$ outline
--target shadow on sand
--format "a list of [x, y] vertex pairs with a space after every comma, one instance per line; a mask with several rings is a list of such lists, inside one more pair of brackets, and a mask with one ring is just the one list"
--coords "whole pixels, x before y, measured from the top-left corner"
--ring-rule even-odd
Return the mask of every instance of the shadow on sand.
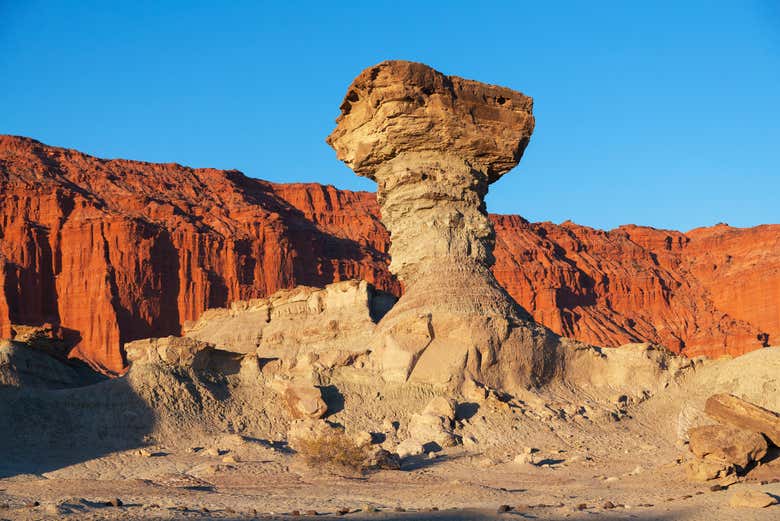
[[143, 446], [145, 435], [151, 432], [154, 422], [154, 414], [134, 391], [124, 377], [83, 387], [56, 390], [1, 387], [0, 392], [0, 443], [2, 450], [0, 461], [0, 479], [25, 474], [39, 474], [103, 456], [111, 452]]

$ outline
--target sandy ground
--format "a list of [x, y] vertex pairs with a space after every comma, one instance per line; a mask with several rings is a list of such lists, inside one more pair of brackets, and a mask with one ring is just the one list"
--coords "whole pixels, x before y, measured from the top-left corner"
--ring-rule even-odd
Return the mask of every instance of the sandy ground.
[[[85, 388], [50, 391], [8, 391], [0, 396], [2, 447], [0, 454], [0, 519], [289, 519], [301, 517], [324, 519], [602, 519], [687, 520], [780, 519], [780, 504], [761, 509], [729, 507], [730, 496], [745, 490], [760, 490], [780, 498], [780, 455], [776, 449], [745, 477], [720, 483], [725, 489], [710, 490], [718, 482], [696, 483], [686, 480], [682, 463], [692, 455], [678, 439], [681, 428], [698, 422], [703, 400], [713, 392], [732, 392], [759, 400], [766, 406], [777, 409], [780, 350], [772, 349], [702, 367], [645, 400], [632, 403], [616, 416], [608, 400], [597, 401], [585, 390], [562, 387], [508, 402], [486, 402], [461, 409], [455, 431], [464, 443], [435, 453], [405, 458], [401, 470], [379, 470], [360, 477], [346, 477], [309, 466], [283, 442], [289, 422], [271, 414], [281, 410], [270, 391], [230, 382], [219, 384], [165, 372], [151, 371]], [[328, 420], [358, 430], [374, 431], [384, 421], [404, 418], [423, 407], [431, 397], [428, 391], [413, 388], [379, 389], [333, 381], [344, 394]], [[514, 462], [526, 449], [534, 449], [535, 464]], [[512, 508], [499, 514], [500, 505]]]
[[[780, 496], [780, 459], [773, 460], [725, 490], [711, 491], [712, 482], [698, 484], [686, 481], [678, 463], [686, 451], [659, 442], [653, 435], [643, 436], [644, 442], [636, 443], [643, 424], [642, 419], [624, 420], [622, 441], [601, 439], [592, 432], [581, 432], [576, 443], [562, 443], [570, 429], [562, 429], [559, 445], [539, 447], [539, 465], [514, 463], [513, 454], [458, 447], [439, 452], [435, 458], [419, 456], [406, 459], [400, 471], [379, 471], [355, 479], [309, 469], [299, 457], [280, 445], [233, 435], [222, 439], [220, 454], [202, 447], [178, 449], [162, 446], [148, 446], [142, 455], [137, 449], [121, 451], [40, 474], [18, 474], [0, 480], [0, 519], [286, 519], [300, 516], [349, 519], [672, 519], [701, 520], [726, 519], [780, 519], [780, 505], [761, 509], [734, 509], [727, 504], [732, 493], [752, 488]], [[598, 446], [593, 450], [580, 450], [582, 439]], [[122, 506], [107, 506], [113, 498], [121, 499]], [[498, 514], [500, 505], [509, 505], [513, 510]]]

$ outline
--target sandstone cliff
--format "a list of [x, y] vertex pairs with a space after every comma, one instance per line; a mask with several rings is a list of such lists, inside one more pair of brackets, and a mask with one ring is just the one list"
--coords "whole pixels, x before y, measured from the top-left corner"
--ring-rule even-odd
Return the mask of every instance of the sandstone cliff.
[[[0, 136], [0, 235], [4, 284], [0, 309], [0, 333], [10, 334], [10, 324], [57, 324], [74, 347], [70, 355], [84, 360], [103, 372], [118, 373], [126, 366], [119, 346], [130, 340], [179, 333], [183, 322], [196, 319], [205, 309], [223, 306], [232, 301], [260, 297], [297, 284], [321, 285], [334, 280], [361, 278], [396, 293], [400, 288], [387, 272], [386, 233], [377, 219], [366, 207], [372, 202], [363, 195], [312, 185], [293, 185], [280, 188], [269, 183], [247, 178], [238, 172], [187, 168], [178, 165], [97, 159], [75, 151], [48, 147], [30, 139]], [[325, 214], [313, 221], [280, 196], [282, 192], [302, 206], [309, 204]]]
[[497, 237], [495, 275], [509, 293], [539, 321], [559, 333], [598, 345], [613, 346], [628, 342], [649, 341], [662, 344], [687, 356], [741, 354], [778, 340], [780, 313], [780, 225], [770, 225], [741, 229], [720, 225], [685, 233], [628, 225], [609, 231], [598, 230], [573, 224], [529, 223], [519, 216], [493, 216]]
[[[72, 347], [70, 354], [107, 373], [119, 373], [126, 367], [120, 345], [135, 339], [180, 333], [184, 322], [197, 319], [204, 310], [267, 295], [300, 284], [320, 286], [332, 281], [361, 278], [397, 295], [401, 285], [389, 272], [388, 233], [379, 220], [375, 195], [310, 184], [275, 184], [247, 178], [239, 172], [96, 158], [75, 151], [47, 146], [27, 138], [0, 135], [0, 338], [13, 335], [13, 325], [54, 324]], [[760, 347], [759, 333], [767, 333], [774, 344], [780, 336], [780, 225], [738, 229], [722, 225], [683, 233], [629, 225], [607, 232], [571, 224], [530, 223], [517, 216], [490, 216], [496, 232], [494, 275], [504, 288], [539, 321], [559, 333], [608, 347], [641, 340], [659, 342], [687, 354], [737, 354]]]

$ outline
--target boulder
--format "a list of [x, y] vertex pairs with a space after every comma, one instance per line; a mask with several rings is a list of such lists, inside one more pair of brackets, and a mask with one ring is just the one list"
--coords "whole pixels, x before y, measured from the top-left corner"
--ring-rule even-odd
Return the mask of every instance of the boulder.
[[726, 425], [709, 425], [692, 428], [688, 433], [690, 450], [696, 457], [715, 459], [731, 464], [743, 469], [752, 463], [761, 460], [767, 453], [768, 445], [764, 437], [760, 434]]
[[705, 412], [712, 418], [720, 422], [765, 435], [775, 445], [780, 446], [780, 414], [754, 404], [730, 394], [716, 394], [707, 399], [705, 406]]
[[722, 478], [734, 473], [735, 470], [733, 465], [718, 460], [703, 459], [705, 460], [690, 460], [684, 466], [685, 473], [689, 480], [702, 482]]
[[437, 396], [429, 402], [420, 414], [413, 414], [410, 418], [408, 429], [410, 438], [422, 444], [434, 443], [442, 447], [455, 446], [455, 438], [452, 429], [452, 425], [455, 415], [455, 402], [442, 396]]
[[763, 508], [777, 504], [778, 502], [777, 498], [767, 493], [761, 491], [747, 490], [739, 491], [732, 495], [729, 501], [730, 506], [734, 507]]
[[298, 419], [309, 419], [313, 420], [321, 418], [327, 413], [327, 405], [323, 399], [320, 389], [307, 382], [299, 381], [281, 381], [277, 380], [271, 384], [272, 388], [281, 394], [288, 409], [293, 418]]
[[436, 396], [426, 406], [423, 411], [423, 414], [426, 414], [438, 416], [448, 419], [449, 421], [453, 421], [455, 417], [455, 408], [456, 404], [454, 400], [440, 396]]
[[435, 443], [442, 447], [455, 446], [455, 440], [450, 419], [441, 416], [422, 413], [424, 414], [413, 414], [410, 419], [408, 430], [410, 438], [422, 444]]
[[515, 457], [513, 461], [517, 464], [530, 465], [536, 465], [536, 458], [534, 454], [529, 452], [524, 452], [519, 454]]
[[395, 452], [401, 460], [411, 456], [422, 455], [425, 451], [425, 450], [422, 444], [412, 439], [407, 439], [402, 442], [396, 447]]

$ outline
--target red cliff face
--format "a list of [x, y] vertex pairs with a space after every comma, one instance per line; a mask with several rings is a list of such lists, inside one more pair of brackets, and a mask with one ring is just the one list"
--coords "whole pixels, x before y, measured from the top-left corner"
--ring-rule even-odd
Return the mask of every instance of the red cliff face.
[[69, 356], [80, 358], [105, 373], [120, 373], [125, 365], [120, 346], [133, 339], [179, 333], [182, 322], [196, 319], [206, 308], [224, 306], [231, 301], [259, 297], [296, 284], [321, 285], [334, 280], [363, 278], [388, 291], [400, 290], [386, 270], [388, 237], [377, 218], [366, 209], [373, 204], [371, 196], [314, 185], [277, 185], [248, 178], [235, 171], [184, 168], [180, 165], [97, 159], [71, 150], [49, 147], [29, 139], [5, 136], [0, 138], [0, 252], [3, 258], [3, 298], [0, 302], [0, 332], [7, 336], [12, 324], [56, 324], [75, 346]]
[[[224, 306], [231, 301], [259, 297], [296, 284], [316, 285], [359, 277], [397, 295], [401, 286], [387, 271], [389, 235], [378, 219], [375, 196], [311, 184], [274, 184], [245, 177], [239, 172], [96, 158], [75, 151], [47, 146], [30, 139], [0, 135], [0, 338], [12, 335], [14, 325], [54, 324], [73, 347], [69, 354], [108, 374], [118, 374], [126, 367], [120, 345], [134, 339], [178, 333], [183, 322], [196, 319], [206, 308]], [[768, 333], [772, 341], [780, 336], [780, 225], [738, 229], [720, 226], [683, 233], [629, 226], [606, 232], [570, 224], [529, 223], [518, 216], [493, 216], [497, 237], [495, 274], [512, 296], [538, 320], [557, 332], [609, 347], [643, 339], [658, 342], [689, 355], [739, 353], [759, 347], [758, 333]]]
[[740, 354], [760, 347], [765, 341], [758, 338], [761, 333], [769, 334], [769, 340], [780, 338], [780, 226], [762, 226], [750, 229], [737, 229], [721, 225], [687, 234], [638, 226], [623, 226], [608, 232], [572, 224], [530, 223], [517, 216], [494, 216], [497, 238], [495, 274], [501, 283], [536, 319], [559, 333], [599, 345], [612, 346], [639, 341], [657, 342], [689, 356]]

